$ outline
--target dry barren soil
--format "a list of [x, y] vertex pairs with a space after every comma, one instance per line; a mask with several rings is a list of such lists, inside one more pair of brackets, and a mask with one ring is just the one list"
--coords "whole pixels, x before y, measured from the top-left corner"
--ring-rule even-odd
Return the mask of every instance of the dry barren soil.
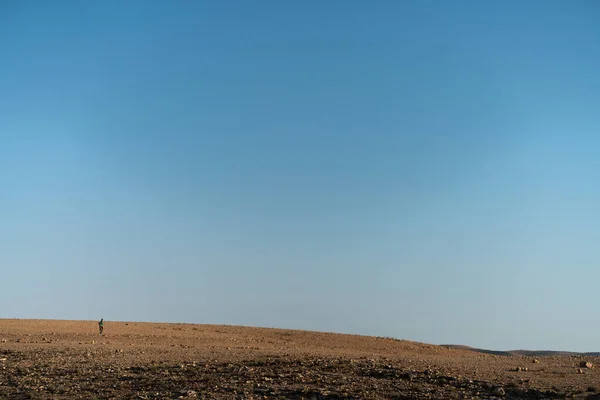
[[595, 368], [579, 368], [582, 362], [600, 363], [596, 358], [577, 355], [561, 356], [504, 356], [385, 338], [260, 328], [205, 325], [116, 322], [106, 321], [104, 335], [99, 335], [96, 321], [0, 320], [0, 399], [101, 399], [122, 398], [145, 399], [279, 399], [489, 399], [494, 398], [555, 399], [559, 398], [600, 399], [596, 392], [600, 386], [600, 371]]

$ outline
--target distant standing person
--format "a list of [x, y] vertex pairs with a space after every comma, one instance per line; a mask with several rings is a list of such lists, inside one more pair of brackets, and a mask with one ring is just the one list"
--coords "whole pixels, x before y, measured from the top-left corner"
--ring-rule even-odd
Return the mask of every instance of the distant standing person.
[[103, 333], [103, 329], [104, 325], [103, 318], [99, 321], [98, 326], [99, 324], [99, 333], [101, 334]]

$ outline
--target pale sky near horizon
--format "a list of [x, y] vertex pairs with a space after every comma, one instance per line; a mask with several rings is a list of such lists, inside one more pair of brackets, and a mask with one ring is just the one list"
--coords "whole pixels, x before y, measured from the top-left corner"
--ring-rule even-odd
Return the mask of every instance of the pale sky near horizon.
[[251, 325], [389, 336], [432, 343], [454, 343], [494, 349], [533, 349], [599, 351], [600, 203], [600, 4], [596, 1], [270, 1], [59, 1], [8, 1], [0, 3], [0, 318], [98, 319]]

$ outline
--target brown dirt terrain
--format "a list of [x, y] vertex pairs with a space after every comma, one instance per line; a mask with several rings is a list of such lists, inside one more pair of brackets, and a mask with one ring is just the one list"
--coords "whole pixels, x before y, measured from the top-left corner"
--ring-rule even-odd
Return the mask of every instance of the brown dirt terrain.
[[0, 399], [109, 399], [113, 398], [162, 399], [194, 398], [211, 399], [475, 399], [505, 398], [518, 399], [600, 398], [595, 392], [600, 385], [600, 371], [594, 368], [578, 368], [582, 361], [600, 363], [596, 357], [574, 355], [537, 357], [538, 363], [531, 356], [503, 356], [392, 339], [300, 331], [227, 326], [147, 323], [106, 322], [104, 335], [99, 335], [95, 321], [0, 320]]

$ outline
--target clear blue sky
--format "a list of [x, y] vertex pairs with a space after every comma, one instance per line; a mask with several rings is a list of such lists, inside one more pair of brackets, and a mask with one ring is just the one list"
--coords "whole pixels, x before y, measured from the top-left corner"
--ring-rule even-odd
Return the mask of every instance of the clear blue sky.
[[17, 1], [0, 3], [0, 317], [172, 321], [253, 325], [380, 335], [436, 343], [457, 343], [496, 349], [526, 348], [598, 351], [600, 260], [600, 10], [598, 1], [257, 1], [133, 1]]

